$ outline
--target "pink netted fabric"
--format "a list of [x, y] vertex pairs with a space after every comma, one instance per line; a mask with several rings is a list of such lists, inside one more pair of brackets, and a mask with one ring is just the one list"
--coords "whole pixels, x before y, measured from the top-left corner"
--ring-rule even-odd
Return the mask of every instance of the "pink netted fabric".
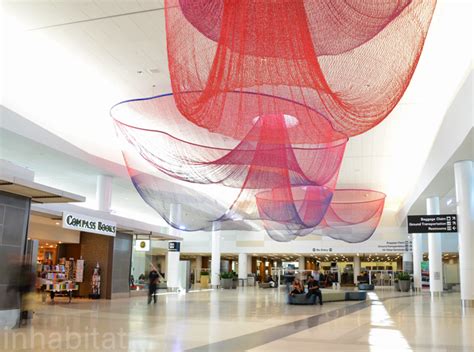
[[383, 212], [386, 194], [374, 190], [354, 189], [337, 189], [333, 194], [332, 201], [327, 211], [323, 220], [319, 225], [323, 234], [333, 238], [343, 240], [347, 242], [361, 242], [367, 240], [375, 231], [380, 221]]
[[[247, 114], [248, 109], [259, 110], [254, 116], [269, 114], [288, 114], [296, 117], [298, 124], [289, 133], [294, 143], [313, 143], [331, 139], [333, 134], [308, 136], [307, 130], [317, 129], [321, 115], [338, 131], [350, 137], [365, 132], [383, 120], [397, 104], [407, 87], [418, 62], [435, 6], [435, 0], [388, 1], [370, 0], [334, 1], [324, 0], [315, 1], [291, 0], [267, 1], [245, 0], [165, 0], [168, 57], [172, 87], [178, 108], [188, 120], [211, 131], [242, 140], [253, 126], [253, 118]], [[292, 114], [292, 104], [300, 104], [311, 109], [302, 114]], [[266, 95], [275, 97], [273, 101], [261, 102], [260, 98]], [[239, 93], [249, 92], [260, 93], [254, 96]], [[196, 91], [182, 96], [177, 93]], [[291, 104], [282, 104], [286, 98]]]
[[[291, 120], [285, 115], [267, 115], [255, 118], [253, 127], [245, 137], [239, 141], [215, 134], [187, 122], [176, 107], [172, 94], [155, 97], [128, 101], [112, 107], [111, 114], [118, 129], [128, 143], [139, 151], [140, 155], [158, 170], [176, 179], [194, 183], [215, 184], [248, 189], [266, 189], [299, 185], [313, 185], [334, 187], [348, 138], [339, 133], [337, 140], [327, 143], [294, 145], [289, 136]], [[327, 123], [324, 128], [331, 129]], [[323, 130], [324, 123], [318, 129]]]
[[[182, 182], [206, 185], [217, 184], [238, 189], [238, 193], [232, 192], [228, 202], [219, 206], [212, 205], [200, 224], [180, 223], [173, 226], [191, 229], [206, 229], [211, 221], [230, 219], [236, 216], [247, 219], [259, 220], [292, 221], [303, 227], [313, 227], [320, 223], [327, 209], [335, 186], [347, 139], [339, 133], [340, 139], [330, 143], [314, 145], [292, 144], [288, 132], [292, 127], [292, 120], [286, 115], [267, 115], [255, 118], [253, 127], [245, 138], [239, 141], [211, 133], [186, 121], [175, 106], [173, 96], [166, 95], [145, 99], [130, 100], [116, 105], [110, 110], [118, 131], [125, 144], [124, 155], [133, 183], [142, 197], [166, 219], [172, 199], [180, 204], [198, 204], [203, 201], [198, 192], [183, 187]], [[170, 182], [159, 181], [165, 175], [170, 178]], [[181, 195], [173, 195], [172, 188]], [[180, 134], [180, 140], [171, 134]]]
[[290, 241], [299, 236], [305, 236], [312, 233], [326, 236], [336, 239], [351, 243], [363, 242], [372, 236], [380, 222], [384, 207], [385, 195], [381, 192], [371, 190], [353, 189], [337, 189], [332, 192], [332, 197], [320, 222], [312, 226], [301, 222], [294, 221], [295, 217], [291, 217], [276, 219], [271, 219], [268, 217], [262, 217], [262, 221], [265, 229], [270, 237], [276, 241], [285, 242]]
[[[123, 153], [132, 182], [143, 199], [161, 215], [171, 226], [189, 231], [209, 230], [216, 221], [252, 220], [261, 225], [275, 241], [287, 241], [313, 233], [348, 242], [361, 242], [369, 238], [378, 226], [384, 208], [385, 194], [370, 190], [337, 189], [336, 185], [343, 155], [348, 138], [368, 131], [383, 120], [401, 99], [416, 68], [435, 6], [436, 0], [340, 0], [165, 0], [166, 33], [169, 67], [173, 94], [122, 102], [112, 108], [111, 113], [124, 146]], [[185, 214], [193, 212], [193, 216], [170, 219], [171, 204], [181, 204]], [[219, 202], [205, 195], [220, 192]]]

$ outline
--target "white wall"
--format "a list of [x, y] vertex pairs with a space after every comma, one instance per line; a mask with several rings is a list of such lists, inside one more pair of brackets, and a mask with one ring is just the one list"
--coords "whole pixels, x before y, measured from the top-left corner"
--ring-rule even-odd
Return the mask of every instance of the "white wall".
[[[395, 212], [385, 214], [380, 226], [369, 240], [361, 243], [353, 244], [315, 235], [309, 235], [290, 242], [277, 242], [273, 240], [263, 231], [246, 232], [240, 231], [222, 231], [221, 253], [299, 253], [303, 254], [316, 253], [329, 253], [333, 252], [346, 253], [379, 253], [384, 252], [395, 243], [403, 243], [408, 240], [408, 235], [405, 228], [396, 226], [395, 217]], [[184, 239], [181, 246], [181, 251], [187, 253], [210, 253], [211, 249], [211, 234], [204, 232], [187, 232], [182, 231], [180, 234]], [[402, 252], [402, 250], [397, 251], [393, 252]]]
[[[412, 177], [418, 177], [418, 181], [414, 190], [404, 203], [397, 216], [397, 222], [402, 223], [405, 219], [410, 209], [417, 200], [428, 187], [433, 180], [450, 159], [465, 139], [474, 125], [473, 108], [473, 82], [474, 78], [473, 71], [471, 70], [459, 90], [452, 103], [446, 112], [444, 119], [441, 125], [423, 169], [420, 175], [415, 175]], [[454, 187], [454, 171], [451, 177], [452, 178], [451, 187]], [[442, 197], [445, 194], [437, 194]], [[424, 205], [425, 199], [421, 199]]]
[[28, 231], [28, 237], [33, 239], [49, 241], [57, 242], [60, 241], [64, 243], [80, 243], [80, 232], [65, 229], [60, 225], [51, 225], [30, 221]]

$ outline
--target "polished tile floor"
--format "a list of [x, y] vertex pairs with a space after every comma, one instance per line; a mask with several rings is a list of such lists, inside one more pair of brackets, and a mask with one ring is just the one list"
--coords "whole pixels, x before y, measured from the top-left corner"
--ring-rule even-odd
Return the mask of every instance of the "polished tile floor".
[[74, 300], [71, 305], [59, 300], [55, 305], [37, 303], [33, 321], [28, 327], [0, 333], [0, 351], [22, 350], [27, 351], [225, 351], [356, 351], [474, 351], [474, 309], [461, 310], [458, 294], [450, 293], [433, 299], [426, 293], [414, 296], [383, 290], [370, 293], [370, 300], [363, 302], [341, 302], [327, 303], [322, 306], [290, 306], [285, 304], [286, 294], [284, 290], [249, 288], [233, 290], [209, 290], [185, 294], [160, 294], [157, 304], [147, 305], [145, 297], [107, 301]]

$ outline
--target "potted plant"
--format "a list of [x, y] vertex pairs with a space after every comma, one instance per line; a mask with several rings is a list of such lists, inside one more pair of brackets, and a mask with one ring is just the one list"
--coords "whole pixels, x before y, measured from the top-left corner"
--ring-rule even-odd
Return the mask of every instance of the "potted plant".
[[394, 277], [394, 287], [395, 291], [400, 291], [399, 280], [398, 276], [399, 274], [400, 273], [396, 273]]
[[207, 271], [201, 271], [200, 276], [200, 284], [201, 288], [206, 288], [206, 290], [209, 286], [209, 272]]
[[232, 287], [233, 276], [232, 272], [224, 272], [220, 274], [221, 283], [221, 287], [224, 289], [231, 289]]
[[404, 292], [408, 292], [410, 289], [410, 285], [411, 283], [410, 278], [410, 274], [406, 272], [400, 272], [398, 275], [399, 285], [400, 291]]

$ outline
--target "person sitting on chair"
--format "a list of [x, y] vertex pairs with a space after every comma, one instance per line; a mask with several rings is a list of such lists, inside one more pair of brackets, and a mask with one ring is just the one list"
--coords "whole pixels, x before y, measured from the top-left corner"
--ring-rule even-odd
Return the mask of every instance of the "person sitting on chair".
[[313, 295], [314, 295], [318, 298], [321, 306], [323, 304], [322, 299], [322, 294], [320, 290], [319, 283], [315, 280], [314, 280], [313, 276], [309, 275], [308, 276], [308, 291], [306, 295], [307, 298], [309, 298]]
[[268, 275], [267, 280], [266, 280], [269, 284], [271, 288], [272, 288], [276, 287], [276, 284], [272, 276], [270, 275]]
[[299, 279], [295, 279], [293, 282], [289, 295], [294, 296], [294, 295], [304, 293], [304, 288], [302, 284]]

